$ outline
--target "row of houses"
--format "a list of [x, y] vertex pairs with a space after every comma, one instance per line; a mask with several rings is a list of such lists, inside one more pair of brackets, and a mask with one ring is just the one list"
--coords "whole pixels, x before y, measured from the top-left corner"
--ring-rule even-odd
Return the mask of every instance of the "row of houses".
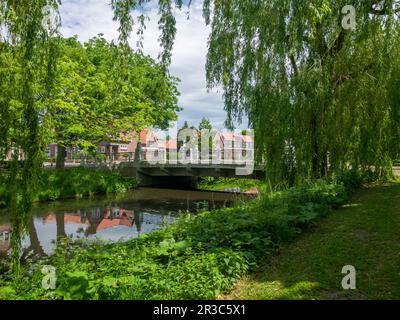
[[[250, 135], [246, 135], [229, 132], [214, 132], [210, 142], [208, 155], [207, 156], [198, 144], [189, 146], [189, 142], [178, 141], [178, 139], [166, 138], [156, 131], [151, 129], [146, 129], [135, 135], [127, 135], [119, 141], [105, 141], [100, 143], [97, 148], [97, 154], [104, 155], [106, 159], [111, 159], [115, 161], [123, 161], [137, 157], [142, 161], [151, 161], [155, 159], [166, 159], [170, 156], [174, 157], [183, 150], [184, 156], [189, 159], [198, 159], [206, 157], [213, 157], [219, 160], [229, 159], [233, 159], [238, 156], [245, 157], [253, 153], [254, 147], [254, 138]], [[81, 152], [75, 147], [67, 148], [66, 159], [68, 161], [80, 160]], [[57, 156], [57, 143], [52, 143], [47, 147], [46, 156], [50, 159], [55, 159]], [[11, 160], [12, 154], [11, 151], [6, 160]], [[19, 159], [23, 160], [22, 152]], [[196, 130], [195, 134], [199, 134]]]
[[[186, 159], [192, 160], [206, 158], [215, 160], [236, 159], [238, 156], [242, 158], [254, 155], [254, 141], [253, 136], [228, 132], [220, 133], [215, 131], [206, 147], [206, 151], [201, 151], [202, 147], [198, 141], [194, 144], [182, 141], [184, 139], [175, 139], [162, 137], [155, 130], [147, 129], [141, 132], [138, 139], [133, 139], [127, 142], [122, 141], [118, 142], [104, 142], [99, 145], [98, 153], [114, 157], [115, 160], [123, 161], [128, 154], [132, 156], [137, 153], [137, 155], [141, 161], [151, 161], [155, 160], [176, 158], [183, 155]], [[196, 130], [194, 134], [199, 134]]]

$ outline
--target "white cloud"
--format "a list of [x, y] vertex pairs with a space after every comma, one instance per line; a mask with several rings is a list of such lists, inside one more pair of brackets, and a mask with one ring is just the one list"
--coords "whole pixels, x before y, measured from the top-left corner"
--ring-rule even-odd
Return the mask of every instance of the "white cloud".
[[[184, 109], [180, 114], [180, 123], [186, 120], [191, 124], [197, 125], [203, 116], [209, 118], [215, 127], [222, 127], [227, 115], [223, 109], [222, 94], [215, 91], [207, 92], [206, 86], [205, 67], [207, 48], [207, 41], [210, 29], [205, 25], [202, 15], [202, 4], [196, 0], [191, 7], [189, 21], [185, 10], [176, 12], [177, 26], [177, 33], [170, 70], [171, 73], [181, 79], [179, 89], [181, 93], [179, 103]], [[118, 24], [112, 20], [113, 14], [109, 4], [111, 0], [64, 0], [61, 7], [62, 23], [62, 35], [67, 36], [77, 35], [82, 42], [102, 32], [108, 41], [118, 39]], [[149, 13], [150, 21], [145, 32], [144, 52], [157, 59], [160, 50], [158, 39], [160, 34], [157, 23], [158, 18], [156, 9], [150, 9]], [[136, 43], [136, 39], [131, 39], [132, 44]]]

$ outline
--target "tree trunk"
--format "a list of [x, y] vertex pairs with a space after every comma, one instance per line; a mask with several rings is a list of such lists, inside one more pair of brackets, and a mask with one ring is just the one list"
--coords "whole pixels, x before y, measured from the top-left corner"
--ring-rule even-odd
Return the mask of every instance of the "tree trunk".
[[65, 159], [67, 154], [66, 149], [66, 147], [59, 144], [57, 146], [57, 154], [56, 165], [56, 169], [64, 169], [65, 165]]
[[329, 164], [328, 159], [328, 155], [325, 153], [324, 152], [323, 159], [321, 169], [321, 176], [323, 177], [327, 177], [328, 175], [328, 166]]
[[312, 158], [312, 178], [317, 179], [323, 178], [328, 176], [329, 164], [328, 152], [327, 151], [326, 146], [322, 145], [318, 139], [318, 134], [319, 134], [318, 130], [323, 130], [318, 128], [318, 119], [317, 115], [314, 110], [311, 121], [311, 136]]
[[312, 178], [316, 179], [320, 178], [321, 169], [320, 165], [319, 150], [317, 134], [317, 119], [315, 114], [314, 111], [312, 116], [311, 123], [311, 137], [312, 157]]
[[34, 223], [34, 221], [33, 217], [30, 217], [29, 220], [29, 231], [30, 245], [34, 252], [34, 253], [40, 257], [42, 257], [45, 253], [43, 248], [40, 243], [36, 229]]

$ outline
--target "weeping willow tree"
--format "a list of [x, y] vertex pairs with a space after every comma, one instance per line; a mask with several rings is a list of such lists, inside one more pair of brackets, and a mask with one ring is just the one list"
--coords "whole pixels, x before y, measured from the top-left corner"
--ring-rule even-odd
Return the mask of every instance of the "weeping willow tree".
[[14, 274], [18, 274], [21, 236], [26, 228], [26, 224], [36, 186], [41, 163], [44, 131], [41, 126], [41, 114], [48, 98], [51, 94], [56, 54], [56, 47], [52, 40], [52, 36], [56, 35], [58, 26], [57, 20], [52, 19], [57, 11], [59, 0], [1, 0], [0, 5], [0, 74], [0, 86], [2, 90], [0, 97], [0, 132], [1, 136], [0, 143], [1, 160], [8, 154], [12, 155], [11, 171], [3, 179], [11, 192], [11, 210], [13, 217], [13, 229], [12, 236], [13, 252], [12, 256]]
[[[352, 168], [368, 169], [372, 167], [382, 176], [391, 172], [392, 160], [398, 154], [400, 103], [398, 90], [400, 57], [399, 16], [400, 10], [399, 1], [375, 1], [355, 0], [335, 1], [325, 0], [303, 1], [284, 0], [270, 1], [253, 1], [249, 0], [215, 1], [206, 0], [204, 5], [206, 21], [212, 26], [207, 65], [207, 78], [210, 86], [223, 85], [225, 95], [225, 102], [229, 124], [247, 114], [255, 130], [260, 156], [267, 162], [268, 176], [277, 181], [296, 181], [309, 178], [317, 178]], [[355, 8], [355, 29], [348, 30], [342, 22], [347, 18], [341, 11], [348, 4]]]
[[[206, 69], [209, 88], [222, 86], [224, 90], [225, 108], [228, 114], [227, 125], [232, 126], [234, 122], [247, 117], [255, 130], [259, 160], [266, 162], [268, 176], [276, 182], [284, 181], [292, 183], [311, 178], [317, 178], [350, 169], [359, 170], [368, 170], [372, 168], [382, 177], [391, 174], [392, 160], [399, 156], [399, 136], [400, 112], [399, 87], [400, 47], [399, 26], [400, 0], [313, 0], [309, 1], [287, 0], [204, 0], [204, 10], [205, 22], [211, 26], [211, 31]], [[160, 56], [167, 65], [170, 61], [170, 53], [176, 31], [173, 7], [181, 8], [183, 1], [159, 0], [161, 41], [164, 51]], [[133, 28], [132, 11], [140, 12], [144, 5], [152, 1], [114, 0], [115, 19], [120, 21], [120, 39], [125, 42]], [[142, 14], [138, 19], [140, 36], [146, 19]], [[347, 29], [347, 19], [355, 19], [355, 28]], [[355, 10], [355, 17], [350, 16], [347, 8], [350, 4]]]

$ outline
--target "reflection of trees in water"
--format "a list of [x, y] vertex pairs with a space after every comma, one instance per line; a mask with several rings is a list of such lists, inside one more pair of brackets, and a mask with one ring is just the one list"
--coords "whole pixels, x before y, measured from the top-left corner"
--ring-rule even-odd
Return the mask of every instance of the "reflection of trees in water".
[[57, 236], [57, 240], [59, 240], [61, 238], [66, 237], [65, 226], [65, 214], [63, 213], [61, 214], [56, 214], [56, 220]]
[[13, 199], [11, 208], [12, 216], [11, 250], [11, 268], [12, 274], [17, 278], [20, 274], [21, 252], [22, 250], [22, 240], [28, 229], [28, 222], [30, 215], [30, 210], [25, 209], [23, 205], [17, 205], [16, 201]]
[[85, 223], [88, 219], [89, 225], [85, 231], [85, 236], [87, 237], [90, 235], [94, 235], [97, 233], [97, 229], [102, 220], [104, 219], [108, 211], [104, 210], [103, 212], [100, 208], [90, 208], [87, 213], [86, 209], [85, 212]]
[[[163, 216], [170, 216], [171, 212], [161, 208], [157, 210], [153, 209], [144, 209], [139, 206], [128, 206], [129, 210], [123, 208], [116, 204], [101, 208], [96, 207], [74, 210], [72, 214], [64, 211], [54, 212], [55, 217], [53, 221], [56, 225], [56, 244], [62, 237], [68, 237], [66, 229], [69, 220], [66, 216], [74, 216], [77, 218], [73, 221], [83, 224], [80, 228], [75, 231], [75, 234], [80, 234], [85, 237], [97, 234], [100, 223], [105, 219], [111, 220], [118, 219], [129, 219], [131, 228], [140, 236], [143, 230], [143, 224], [149, 224], [160, 225]], [[40, 242], [39, 235], [34, 222], [35, 220], [34, 215], [30, 214], [25, 221], [21, 219], [17, 220], [17, 225], [14, 218], [12, 226], [15, 230], [14, 241], [18, 245], [13, 247], [13, 252], [18, 252], [18, 260], [25, 262], [28, 260], [36, 260], [46, 255], [44, 248]], [[29, 247], [22, 248], [22, 240], [25, 236], [29, 237]], [[43, 221], [51, 222], [43, 217]]]
[[22, 261], [26, 261], [28, 259], [36, 259], [44, 256], [46, 254], [45, 253], [42, 246], [41, 245], [39, 240], [34, 222], [34, 220], [32, 216], [30, 216], [28, 220], [28, 231], [29, 235], [30, 245], [29, 247], [24, 249], [21, 258]]
[[136, 210], [134, 213], [134, 220], [136, 227], [136, 229], [139, 235], [140, 235], [142, 227], [142, 226], [144, 219], [144, 215], [143, 213]]

